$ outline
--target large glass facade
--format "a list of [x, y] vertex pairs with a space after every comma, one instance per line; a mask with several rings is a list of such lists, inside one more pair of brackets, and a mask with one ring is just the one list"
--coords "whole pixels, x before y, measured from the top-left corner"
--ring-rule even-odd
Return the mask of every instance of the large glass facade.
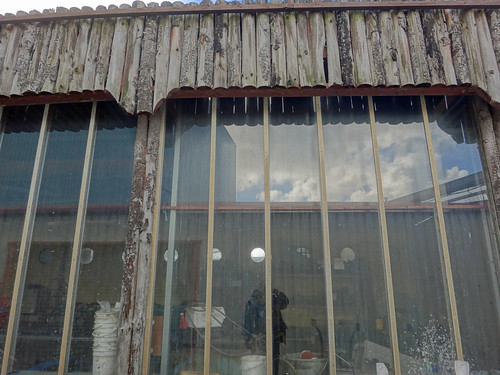
[[[124, 245], [130, 192], [135, 135], [135, 119], [125, 116], [113, 103], [86, 103], [7, 108], [3, 110], [0, 152], [2, 163], [1, 211], [4, 216], [2, 234], [6, 241], [4, 262], [2, 292], [3, 299], [2, 342], [10, 335], [11, 339], [1, 351], [9, 353], [9, 361], [2, 361], [2, 365], [17, 373], [57, 372], [60, 364], [60, 354], [64, 349], [63, 329], [66, 318], [68, 290], [76, 290], [76, 297], [72, 304], [73, 334], [69, 342], [71, 353], [68, 357], [68, 372], [92, 372], [93, 345], [96, 326], [94, 318], [100, 301], [119, 302], [121, 285], [121, 255]], [[78, 250], [81, 267], [75, 284], [70, 281], [69, 275], [75, 248]], [[92, 138], [93, 128], [97, 129], [97, 141], [88, 141]], [[77, 217], [83, 218], [83, 228], [77, 228]], [[90, 194], [85, 192], [83, 181], [87, 181], [90, 188]], [[81, 206], [82, 194], [86, 194], [85, 204]], [[81, 238], [83, 243], [75, 246], [76, 238]], [[10, 312], [11, 304], [18, 307]]]
[[[189, 99], [167, 102], [162, 143], [159, 200], [152, 206], [157, 224], [149, 241], [156, 248], [150, 312], [151, 341], [143, 343], [147, 364], [141, 371], [165, 375], [309, 375], [454, 374], [457, 359], [469, 362], [471, 373], [492, 375], [500, 370], [500, 304], [498, 232], [476, 119], [465, 97], [399, 97], [249, 98]], [[66, 370], [60, 360], [68, 361], [67, 373], [99, 373], [116, 362], [116, 336], [123, 275], [123, 251], [126, 243], [133, 168], [137, 118], [125, 116], [112, 102], [3, 108], [0, 125], [0, 349], [9, 360], [2, 363], [3, 370], [34, 374]], [[100, 341], [103, 326], [110, 330], [112, 339]], [[101, 318], [101, 311], [107, 311], [106, 324]]]

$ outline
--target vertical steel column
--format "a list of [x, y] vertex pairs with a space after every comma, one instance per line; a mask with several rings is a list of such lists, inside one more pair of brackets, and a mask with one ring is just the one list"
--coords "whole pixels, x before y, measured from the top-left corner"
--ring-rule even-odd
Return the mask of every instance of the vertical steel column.
[[435, 200], [435, 209], [438, 220], [438, 227], [440, 234], [442, 257], [444, 263], [448, 297], [450, 306], [452, 321], [455, 343], [457, 358], [459, 360], [463, 360], [463, 353], [459, 325], [457, 308], [453, 280], [448, 244], [446, 232], [440, 192], [435, 162], [429, 122], [428, 113], [424, 96], [420, 96], [421, 106], [428, 153], [431, 171]]
[[30, 249], [31, 241], [36, 213], [37, 204], [40, 185], [45, 158], [48, 138], [48, 117], [50, 106], [46, 103], [44, 111], [33, 170], [25, 217], [24, 222], [15, 278], [14, 287], [6, 335], [5, 348], [3, 355], [1, 375], [7, 375], [11, 369], [14, 356], [22, 302]]
[[273, 368], [272, 337], [272, 279], [271, 270], [272, 264], [271, 241], [271, 223], [270, 200], [270, 170], [269, 147], [269, 98], [265, 97], [263, 99], [263, 114], [264, 136], [264, 182], [265, 204], [265, 219], [264, 217], [265, 225], [265, 298], [266, 330], [266, 357], [267, 375], [272, 375]]
[[[173, 275], [175, 256], [176, 215], [177, 210], [173, 207], [170, 212], [169, 220], [167, 266], [166, 270], [165, 281], [164, 312], [163, 321], [162, 344], [161, 366], [160, 375], [167, 375], [168, 369], [170, 345], [171, 306], [172, 302], [171, 293], [173, 282]], [[181, 140], [182, 124], [181, 120], [178, 115], [175, 125], [175, 132], [173, 164], [171, 194], [171, 207], [177, 206], [178, 192], [179, 166], [180, 162], [180, 144]]]
[[336, 357], [334, 319], [333, 290], [332, 279], [330, 245], [327, 196], [326, 183], [326, 177], [324, 159], [324, 147], [323, 126], [320, 97], [314, 97], [315, 103], [317, 123], [317, 129], [319, 156], [320, 188], [321, 200], [322, 237], [323, 245], [323, 249], [325, 276], [325, 287], [327, 307], [328, 344], [329, 350], [329, 374], [333, 375], [336, 374]]
[[370, 125], [373, 149], [378, 197], [378, 202], [379, 220], [383, 252], [384, 269], [386, 286], [389, 318], [389, 324], [393, 354], [394, 368], [396, 375], [401, 375], [398, 340], [397, 335], [397, 329], [394, 296], [392, 273], [390, 257], [385, 207], [382, 184], [381, 172], [378, 145], [375, 126], [375, 117], [374, 110], [373, 99], [370, 95], [368, 98]]
[[97, 102], [94, 102], [92, 108], [87, 141], [81, 184], [76, 223], [72, 252], [65, 311], [61, 347], [59, 360], [58, 375], [64, 375], [68, 370], [69, 357], [71, 342], [74, 310], [80, 265], [81, 251], [81, 247], [83, 240], [89, 190], [92, 168], [94, 153], [96, 133], [96, 120]]
[[210, 157], [209, 203], [208, 212], [208, 226], [207, 249], [206, 295], [205, 302], [206, 307], [205, 316], [204, 366], [204, 375], [210, 375], [210, 355], [211, 327], [212, 301], [212, 294], [213, 256], [212, 257], [213, 249], [214, 213], [215, 183], [215, 168], [216, 146], [216, 129], [217, 107], [217, 99], [212, 97], [211, 114], [211, 134]]
[[158, 248], [159, 228], [159, 224], [161, 209], [161, 198], [163, 171], [164, 153], [166, 130], [166, 105], [164, 102], [157, 114], [151, 115], [160, 118], [160, 130], [159, 134], [157, 155], [158, 155], [156, 170], [157, 172], [156, 176], [154, 205], [155, 209], [153, 213], [152, 235], [150, 259], [150, 276], [148, 282], [147, 300], [146, 309], [145, 326], [144, 345], [142, 365], [142, 374], [148, 375], [151, 354], [150, 354], [152, 334], [154, 298], [154, 290], [156, 278], [156, 269]]

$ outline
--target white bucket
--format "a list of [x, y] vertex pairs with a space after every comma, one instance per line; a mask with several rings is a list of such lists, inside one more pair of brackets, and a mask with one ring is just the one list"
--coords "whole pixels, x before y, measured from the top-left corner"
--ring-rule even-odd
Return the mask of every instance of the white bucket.
[[115, 355], [110, 356], [108, 355], [98, 355], [94, 352], [93, 359], [93, 370], [92, 374], [95, 375], [97, 374], [102, 375], [106, 374], [107, 375], [116, 374], [116, 364], [117, 366]]
[[266, 357], [261, 355], [249, 355], [241, 357], [241, 365], [242, 375], [266, 375], [267, 371], [266, 370]]
[[94, 327], [93, 332], [93, 375], [115, 375], [117, 362], [116, 360], [118, 335], [117, 335], [119, 308], [120, 307], [110, 308], [108, 303], [100, 310], [95, 313]]
[[301, 353], [292, 353], [285, 356], [287, 360], [291, 363], [295, 370], [298, 375], [319, 375], [324, 368], [325, 367], [326, 359], [321, 358], [301, 359]]

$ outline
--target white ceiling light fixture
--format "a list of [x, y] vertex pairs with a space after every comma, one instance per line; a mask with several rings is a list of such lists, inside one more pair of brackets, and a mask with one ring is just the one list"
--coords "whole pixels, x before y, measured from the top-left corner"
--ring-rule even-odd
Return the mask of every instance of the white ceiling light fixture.
[[251, 252], [250, 256], [251, 256], [252, 261], [256, 262], [254, 263], [259, 263], [265, 260], [265, 253], [264, 249], [260, 248], [254, 248]]

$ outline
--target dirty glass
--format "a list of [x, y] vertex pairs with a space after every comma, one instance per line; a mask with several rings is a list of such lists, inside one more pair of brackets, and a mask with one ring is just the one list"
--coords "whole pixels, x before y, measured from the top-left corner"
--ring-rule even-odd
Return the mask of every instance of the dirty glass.
[[430, 124], [444, 214], [457, 303], [460, 330], [464, 355], [464, 359], [469, 362], [471, 371], [479, 373], [488, 373], [500, 369], [500, 353], [497, 346], [500, 341], [500, 298], [497, 266], [498, 248], [494, 238], [492, 229], [495, 225], [492, 215], [489, 190], [481, 160], [478, 134], [466, 98], [448, 97], [431, 97], [426, 99], [430, 118]]
[[136, 118], [125, 115], [115, 103], [98, 103], [96, 123], [97, 127], [92, 169], [90, 175], [90, 185], [84, 229], [73, 321], [69, 366], [69, 372], [95, 372], [113, 368], [115, 362], [118, 309], [111, 310], [120, 300], [122, 273], [122, 254], [124, 250], [133, 167]]
[[43, 168], [31, 244], [28, 256], [28, 264], [22, 302], [19, 327], [13, 364], [15, 370], [49, 371], [57, 368], [62, 334], [72, 243], [74, 235], [76, 215], [77, 211], [91, 108], [91, 104], [65, 104], [51, 106], [49, 116], [49, 131], [47, 148]]
[[271, 100], [269, 136], [271, 223], [272, 291], [272, 322], [273, 374], [309, 371], [308, 373], [328, 373], [328, 339], [324, 265], [320, 204], [320, 184], [318, 144], [316, 115], [312, 98], [286, 98]]
[[203, 371], [206, 280], [206, 262], [208, 231], [208, 211], [210, 156], [210, 100], [182, 100], [167, 110], [167, 123], [160, 213], [158, 254], [153, 315], [151, 364], [150, 369], [151, 374], [164, 374], [197, 373]]
[[265, 267], [264, 258], [255, 258], [256, 249], [265, 249], [264, 226], [264, 137], [262, 103], [254, 99], [220, 99], [218, 103], [216, 137], [215, 194], [214, 232], [212, 261], [213, 271], [211, 337], [211, 359], [210, 372], [222, 375], [234, 375], [266, 370], [265, 343]]
[[[388, 321], [387, 293], [385, 287], [383, 257], [380, 236], [378, 212], [378, 201], [367, 97], [330, 97], [322, 99], [322, 110], [325, 156], [325, 169], [329, 219], [329, 230], [332, 264], [334, 316], [335, 320], [335, 340], [338, 368], [345, 371], [353, 370], [357, 373], [375, 373], [376, 363], [383, 362], [388, 369], [393, 369], [393, 356], [388, 327], [382, 323]], [[374, 356], [375, 349], [378, 354]]]
[[[393, 280], [401, 369], [403, 374], [419, 374], [423, 371], [444, 374], [454, 371], [455, 349], [451, 326], [449, 306], [438, 232], [430, 165], [429, 161], [419, 98], [411, 97], [399, 97], [395, 98], [374, 98], [377, 139], [379, 151], [383, 190], [386, 210], [388, 239]], [[380, 323], [382, 330], [389, 323], [383, 319]]]
[[4, 107], [0, 125], [0, 255], [0, 353], [3, 352], [13, 290], [19, 247], [21, 240], [23, 225], [37, 146], [44, 107], [40, 106], [21, 107]]

